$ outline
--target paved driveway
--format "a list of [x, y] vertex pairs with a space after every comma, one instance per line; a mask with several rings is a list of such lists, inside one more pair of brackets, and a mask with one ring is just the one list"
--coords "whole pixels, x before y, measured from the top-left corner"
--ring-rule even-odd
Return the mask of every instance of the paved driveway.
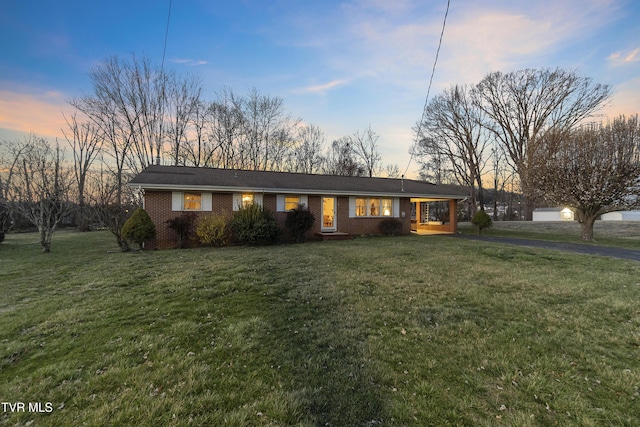
[[575, 244], [528, 239], [493, 236], [487, 236], [468, 234], [454, 234], [455, 238], [463, 238], [471, 240], [478, 240], [490, 242], [549, 249], [611, 257], [615, 258], [640, 261], [640, 250], [625, 249], [621, 248], [600, 246], [588, 244]]

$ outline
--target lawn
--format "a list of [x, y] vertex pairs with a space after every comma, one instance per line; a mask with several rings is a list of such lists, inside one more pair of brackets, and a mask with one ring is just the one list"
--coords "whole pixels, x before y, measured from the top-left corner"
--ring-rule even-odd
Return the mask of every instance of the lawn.
[[[496, 221], [491, 228], [483, 230], [483, 234], [497, 236], [513, 237], [546, 240], [562, 242], [621, 247], [631, 249], [640, 249], [640, 221], [596, 221], [594, 228], [594, 240], [590, 242], [584, 242], [580, 240], [581, 225], [576, 221], [541, 222], [522, 221]], [[460, 223], [459, 230], [463, 233], [477, 233], [477, 229], [469, 223]]]
[[41, 254], [35, 234], [10, 234], [0, 246], [0, 401], [42, 404], [43, 412], [12, 412], [4, 405], [0, 425], [71, 426], [133, 425], [138, 426], [539, 426], [636, 426], [640, 424], [640, 263], [598, 257], [493, 244], [443, 236], [409, 236], [256, 248], [238, 247], [120, 253], [110, 234], [62, 232], [54, 234], [51, 254]]

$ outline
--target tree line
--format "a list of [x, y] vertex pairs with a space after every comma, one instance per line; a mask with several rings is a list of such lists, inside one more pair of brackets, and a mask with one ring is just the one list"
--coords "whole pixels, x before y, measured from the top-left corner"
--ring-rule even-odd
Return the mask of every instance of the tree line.
[[[522, 196], [525, 219], [531, 220], [534, 207], [546, 204], [563, 204], [573, 208], [583, 227], [582, 238], [588, 240], [593, 239], [593, 223], [598, 216], [613, 210], [631, 209], [640, 206], [640, 136], [638, 116], [622, 116], [611, 120], [595, 121], [597, 112], [611, 97], [612, 87], [600, 84], [575, 72], [561, 69], [524, 69], [507, 73], [493, 72], [484, 77], [478, 84], [469, 86], [455, 85], [437, 95], [426, 105], [422, 118], [415, 127], [416, 142], [410, 150], [421, 164], [421, 176], [437, 182], [455, 182], [468, 188], [472, 212], [484, 208], [483, 192], [488, 186], [486, 181], [492, 181], [494, 195], [504, 190], [508, 181], [516, 184]], [[497, 211], [494, 198], [494, 216]]]
[[[282, 99], [252, 90], [241, 96], [225, 86], [212, 102], [205, 99], [200, 78], [154, 67], [149, 58], [132, 55], [126, 59], [110, 56], [88, 72], [94, 90], [87, 95], [69, 100], [75, 111], [66, 121], [62, 146], [33, 134], [22, 140], [4, 141], [0, 157], [0, 233], [6, 231], [20, 214], [39, 229], [43, 251], [49, 252], [52, 232], [63, 220], [71, 218], [83, 230], [98, 224], [111, 229], [123, 251], [129, 247], [121, 234], [122, 224], [141, 200], [126, 184], [131, 177], [151, 164], [157, 164], [365, 176], [400, 176], [398, 165], [384, 165], [378, 149], [379, 135], [370, 127], [327, 143], [323, 130], [288, 113]], [[640, 203], [639, 125], [637, 115], [600, 123], [589, 122], [610, 97], [613, 89], [574, 72], [560, 69], [525, 69], [507, 73], [493, 72], [471, 87], [455, 85], [434, 97], [424, 108], [422, 119], [415, 125], [416, 142], [409, 151], [421, 164], [421, 178], [437, 183], [453, 182], [468, 187], [472, 213], [483, 208], [486, 180], [493, 181], [495, 215], [496, 195], [505, 191], [506, 182], [516, 183], [523, 197], [526, 219], [530, 219], [534, 207], [542, 203], [561, 203], [571, 205], [584, 225], [583, 238], [591, 239], [593, 220], [606, 211], [635, 207]]]
[[182, 75], [153, 65], [150, 58], [133, 55], [126, 58], [110, 56], [89, 71], [92, 88], [90, 94], [69, 100], [76, 112], [65, 118], [66, 126], [62, 131], [65, 141], [54, 144], [33, 133], [22, 140], [4, 141], [0, 157], [0, 232], [7, 231], [19, 214], [39, 229], [44, 252], [50, 251], [51, 234], [65, 218], [72, 217], [80, 229], [88, 229], [94, 224], [101, 224], [111, 229], [123, 251], [127, 245], [120, 232], [122, 224], [140, 200], [126, 185], [132, 176], [150, 165], [156, 164], [364, 176], [399, 176], [397, 165], [383, 165], [378, 148], [379, 136], [370, 126], [328, 143], [324, 133], [318, 126], [304, 122], [287, 111], [282, 98], [263, 94], [253, 88], [245, 95], [239, 95], [227, 87], [223, 88], [212, 102], [204, 98], [201, 80], [195, 75]]

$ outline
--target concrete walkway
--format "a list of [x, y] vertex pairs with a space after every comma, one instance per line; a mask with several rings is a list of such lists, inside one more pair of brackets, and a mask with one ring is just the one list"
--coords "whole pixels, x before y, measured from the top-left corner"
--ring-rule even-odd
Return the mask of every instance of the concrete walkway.
[[487, 236], [467, 234], [454, 234], [455, 238], [463, 238], [471, 240], [477, 240], [496, 243], [506, 244], [564, 251], [603, 256], [629, 260], [640, 261], [640, 250], [626, 249], [622, 248], [601, 246], [586, 244], [577, 244], [528, 239], [494, 236]]

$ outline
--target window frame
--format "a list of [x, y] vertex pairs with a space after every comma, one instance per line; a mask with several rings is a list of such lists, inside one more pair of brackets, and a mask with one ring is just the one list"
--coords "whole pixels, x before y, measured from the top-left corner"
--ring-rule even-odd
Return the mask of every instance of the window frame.
[[[182, 211], [202, 211], [203, 199], [202, 192], [188, 192], [184, 191], [182, 195]], [[191, 203], [198, 207], [190, 207]]]
[[[397, 198], [389, 197], [358, 197], [354, 196], [350, 198], [350, 217], [355, 218], [389, 218], [398, 217], [398, 211], [399, 207]], [[385, 215], [385, 209], [388, 210], [389, 214]]]
[[[287, 212], [291, 211], [297, 208], [302, 203], [301, 196], [299, 195], [285, 195], [284, 198], [284, 211]], [[288, 199], [293, 199], [291, 200], [286, 200]]]

